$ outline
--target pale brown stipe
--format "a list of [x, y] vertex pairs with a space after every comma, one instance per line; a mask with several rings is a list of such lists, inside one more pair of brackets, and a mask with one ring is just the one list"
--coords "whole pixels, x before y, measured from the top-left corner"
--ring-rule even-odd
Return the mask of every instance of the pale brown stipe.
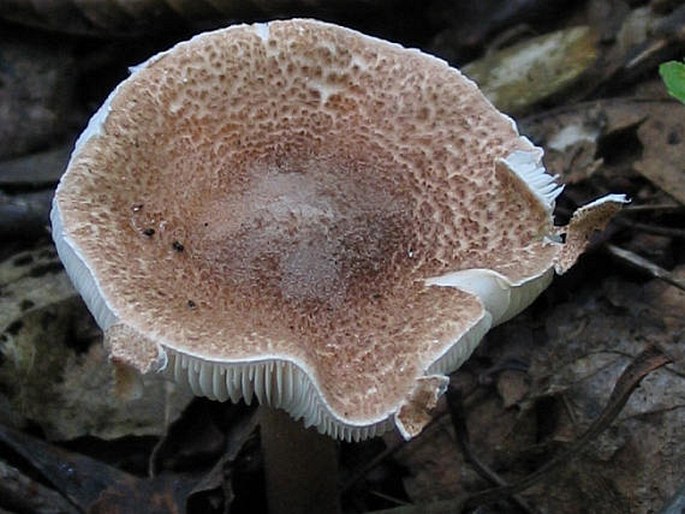
[[142, 371], [163, 369], [201, 394], [222, 400], [257, 397], [336, 437], [357, 439], [374, 435], [395, 423], [406, 438], [417, 434], [428, 420], [425, 413], [445, 387], [441, 375], [461, 365], [489, 327], [520, 312], [549, 283], [560, 247], [550, 214], [560, 189], [540, 165], [541, 152], [518, 134], [512, 121], [495, 110], [471, 81], [436, 58], [336, 26], [309, 20], [292, 20], [223, 29], [201, 35], [149, 60], [116, 89], [82, 135], [56, 195], [52, 218], [57, 249], [100, 326], [135, 334], [136, 350], [127, 349], [126, 337], [109, 341], [114, 360]]

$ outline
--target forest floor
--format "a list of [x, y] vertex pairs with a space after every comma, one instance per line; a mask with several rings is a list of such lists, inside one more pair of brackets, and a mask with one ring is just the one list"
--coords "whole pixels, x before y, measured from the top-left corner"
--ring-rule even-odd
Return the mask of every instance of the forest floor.
[[263, 469], [254, 407], [198, 399], [152, 379], [143, 397], [129, 403], [112, 394], [112, 375], [100, 332], [64, 273], [51, 242], [48, 216], [52, 195], [75, 140], [93, 112], [133, 65], [197, 32], [237, 22], [301, 16], [319, 18], [438, 55], [474, 78], [495, 105], [518, 121], [520, 131], [545, 150], [545, 165], [567, 185], [557, 204], [556, 222], [564, 225], [577, 207], [607, 193], [626, 193], [631, 199], [571, 271], [560, 277], [521, 315], [489, 332], [471, 359], [452, 375], [449, 392], [436, 408], [435, 419], [421, 435], [407, 443], [395, 432], [361, 443], [339, 443], [340, 479], [344, 512], [456, 512], [611, 513], [680, 512], [685, 502], [685, 138], [685, 107], [668, 95], [657, 71], [660, 63], [685, 56], [685, 6], [682, 1], [562, 0], [481, 1], [299, 0], [237, 2], [194, 2], [180, 15], [163, 0], [145, 0], [123, 7], [123, 0], [0, 1], [0, 492], [0, 513], [109, 512], [265, 513]]

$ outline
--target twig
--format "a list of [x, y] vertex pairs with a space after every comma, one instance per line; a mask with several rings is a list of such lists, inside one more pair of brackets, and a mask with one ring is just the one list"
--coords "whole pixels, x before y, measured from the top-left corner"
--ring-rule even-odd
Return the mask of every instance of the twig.
[[17, 469], [0, 460], [0, 512], [4, 512], [1, 507], [8, 508], [22, 512], [31, 512], [37, 514], [77, 514], [81, 511], [65, 499], [62, 495], [27, 476]]
[[674, 228], [670, 227], [664, 227], [643, 223], [636, 222], [618, 217], [614, 220], [619, 225], [627, 227], [633, 230], [652, 234], [678, 238], [685, 238], [685, 229]]
[[524, 490], [541, 480], [549, 476], [551, 472], [562, 464], [577, 456], [587, 445], [591, 441], [611, 424], [624, 407], [630, 396], [647, 374], [673, 361], [656, 346], [648, 346], [645, 350], [635, 357], [619, 378], [605, 408], [598, 418], [592, 423], [585, 433], [574, 442], [558, 453], [549, 461], [537, 470], [526, 477], [510, 485], [490, 489], [476, 493], [467, 498], [465, 504], [470, 507], [492, 503], [511, 496]]
[[0, 186], [7, 187], [41, 187], [52, 186], [58, 182], [68, 161], [72, 145], [68, 144], [40, 153], [5, 161], [0, 161]]
[[35, 239], [38, 235], [47, 234], [46, 228], [48, 224], [50, 207], [54, 190], [50, 189], [11, 195], [4, 194], [0, 190], [0, 237], [12, 237], [26, 239]]
[[458, 497], [453, 499], [436, 501], [436, 502], [412, 505], [408, 505], [386, 509], [373, 511], [373, 514], [455, 514], [461, 512], [463, 505], [464, 497]]
[[372, 495], [385, 500], [389, 502], [393, 503], [399, 506], [411, 505], [407, 502], [399, 499], [390, 495], [383, 493], [379, 491], [372, 490], [368, 492]]
[[[470, 439], [466, 423], [466, 418], [461, 391], [457, 387], [449, 386], [447, 393], [447, 400], [450, 416], [455, 432], [457, 441], [464, 457], [466, 462], [471, 464], [479, 475], [491, 483], [500, 486], [506, 486], [507, 482], [481, 460], [475, 453], [470, 443]], [[524, 499], [517, 495], [512, 495], [512, 501], [525, 512], [530, 513], [537, 512], [534, 508], [527, 503]]]
[[685, 291], [685, 281], [674, 276], [671, 272], [644, 258], [630, 251], [608, 243], [606, 247], [610, 254], [658, 279], [662, 280], [671, 285]]
[[[349, 477], [341, 483], [340, 489], [342, 494], [347, 492], [367, 475], [372, 470], [394, 454], [408, 443], [399, 437], [398, 440], [388, 446], [382, 451], [367, 462], [358, 467]], [[448, 414], [446, 410], [443, 412], [438, 412], [432, 420], [421, 433], [420, 437], [428, 438], [432, 432], [440, 425], [443, 419]], [[462, 392], [462, 398], [472, 400], [474, 395], [479, 390], [476, 384], [465, 394]]]
[[662, 204], [653, 204], [631, 205], [627, 205], [619, 212], [623, 215], [636, 214], [647, 212], [662, 211], [670, 212], [675, 211], [680, 211], [685, 208], [683, 205], [674, 203], [666, 203]]

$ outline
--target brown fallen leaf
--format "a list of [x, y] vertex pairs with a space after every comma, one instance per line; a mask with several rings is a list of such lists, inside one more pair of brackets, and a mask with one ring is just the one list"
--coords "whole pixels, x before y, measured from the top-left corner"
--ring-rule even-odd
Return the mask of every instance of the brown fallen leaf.
[[[215, 490], [221, 490], [225, 506], [230, 505], [235, 497], [232, 485], [232, 480], [234, 473], [232, 465], [236, 460], [248, 440], [255, 433], [259, 421], [254, 408], [248, 410], [248, 414], [244, 415], [233, 424], [227, 434], [225, 448], [222, 456], [215, 464], [209, 472], [200, 480], [189, 494], [188, 505], [194, 507], [194, 512], [205, 512], [207, 508], [201, 509], [197, 507], [203, 496]], [[228, 512], [228, 506], [224, 510]]]
[[[467, 418], [462, 396], [462, 392], [459, 388], [451, 386], [447, 392], [447, 400], [451, 420], [456, 436], [458, 444], [466, 462], [470, 464], [480, 476], [492, 484], [502, 487], [507, 485], [505, 480], [503, 479], [480, 458], [470, 443], [470, 437], [466, 422]], [[513, 503], [514, 503], [525, 512], [530, 513], [535, 512], [520, 495], [513, 493], [510, 496]]]
[[526, 395], [529, 390], [529, 381], [526, 373], [519, 370], [504, 370], [498, 377], [496, 382], [498, 393], [502, 399], [504, 408], [509, 408], [518, 404]]
[[90, 458], [48, 444], [38, 439], [0, 425], [0, 441], [25, 459], [59, 491], [84, 512], [92, 514], [182, 514], [186, 512], [185, 502], [189, 494], [197, 484], [198, 479], [177, 475], [154, 477], [149, 479], [139, 478]]
[[[635, 132], [634, 143], [627, 147], [623, 142], [620, 148], [608, 148], [604, 150], [622, 156], [621, 167], [634, 169], [680, 203], [685, 205], [685, 174], [683, 170], [683, 158], [685, 148], [685, 106], [669, 99], [643, 99], [625, 98], [601, 100], [569, 106], [533, 116], [522, 121], [522, 132], [546, 148], [547, 154], [545, 160], [548, 168], [568, 176], [572, 182], [586, 178], [604, 165], [599, 146], [600, 141], [609, 141], [608, 137], [631, 131]], [[581, 167], [577, 166], [579, 152], [583, 154]]]
[[16, 512], [30, 512], [34, 514], [79, 514], [79, 510], [58, 493], [0, 459], [0, 513], [8, 512], [3, 509], [10, 508]]
[[[429, 431], [406, 444], [395, 455], [396, 460], [409, 469], [409, 474], [403, 481], [406, 491], [413, 502], [421, 504], [465, 495], [482, 487], [482, 479], [477, 471], [468, 464], [457, 443], [457, 438], [448, 419], [444, 417], [436, 422]], [[508, 460], [506, 456], [512, 454], [517, 448], [526, 447], [534, 443], [533, 437], [535, 433], [530, 426], [530, 419], [525, 419], [521, 424], [517, 420], [519, 412], [515, 409], [502, 409], [501, 401], [497, 394], [490, 394], [489, 388], [479, 388], [465, 401], [468, 417], [466, 421], [471, 430], [471, 439], [473, 446], [480, 449], [480, 459], [489, 462], [497, 462], [498, 466], [507, 466]]]
[[637, 130], [637, 134], [643, 146], [642, 156], [635, 164], [636, 170], [679, 202], [685, 206], [685, 106], [675, 101], [652, 106], [647, 117]]
[[0, 397], [7, 408], [5, 422], [15, 424], [28, 420], [38, 424], [52, 440], [61, 440], [90, 435], [110, 439], [131, 435], [158, 435], [164, 433], [168, 423], [177, 417], [193, 396], [154, 376], [146, 381], [146, 395], [129, 403], [113, 394], [112, 370], [101, 344], [101, 335], [74, 290], [52, 246], [43, 246], [30, 251], [18, 253], [0, 263]]
[[552, 458], [533, 473], [514, 483], [473, 494], [466, 501], [466, 505], [475, 506], [489, 504], [526, 490], [532, 485], [547, 478], [551, 471], [578, 455], [584, 448], [613, 422], [629, 400], [632, 393], [649, 373], [670, 363], [672, 359], [655, 345], [650, 345], [633, 359], [623, 372], [616, 383], [607, 404], [601, 413], [578, 439], [557, 453]]
[[[18, 454], [52, 485], [57, 492], [23, 476], [19, 471], [3, 466], [0, 459], [0, 474], [4, 481], [0, 485], [0, 493], [20, 495], [31, 488], [31, 498], [22, 499], [22, 505], [31, 507], [31, 511], [47, 514], [77, 511], [89, 513], [128, 514], [148, 513], [153, 514], [182, 514], [188, 510], [192, 512], [216, 512], [218, 502], [224, 504], [223, 512], [227, 512], [233, 499], [232, 478], [234, 464], [239, 454], [256, 431], [257, 419], [254, 409], [234, 407], [219, 458], [214, 458], [214, 463], [207, 471], [190, 474], [168, 470], [162, 475], [143, 478], [129, 474], [95, 459], [60, 448], [0, 424], [0, 447], [8, 447]], [[198, 470], [198, 462], [189, 468]], [[58, 495], [68, 498], [71, 505]], [[0, 499], [0, 509], [5, 504]], [[64, 502], [65, 508], [58, 508]]]
[[676, 359], [674, 363], [647, 376], [621, 412], [618, 421], [591, 444], [593, 450], [559, 472], [553, 484], [534, 486], [525, 495], [546, 511], [566, 513], [570, 501], [580, 505], [592, 504], [600, 511], [644, 512], [658, 508], [680, 485], [680, 478], [685, 472], [685, 444], [681, 428], [685, 422], [685, 362], [682, 351], [685, 328], [682, 313], [674, 315], [682, 305], [667, 306], [664, 290], [680, 291], [656, 279], [642, 285], [621, 280], [615, 276], [575, 294], [572, 300], [560, 305], [547, 316], [547, 340], [534, 355], [529, 373], [532, 383], [531, 391], [523, 405], [522, 415], [535, 413], [545, 420], [548, 441], [557, 445], [571, 440], [594, 419], [607, 399], [607, 393], [626, 365], [646, 342], [655, 342]]
[[[461, 495], [445, 500], [428, 502], [378, 511], [384, 514], [450, 513], [461, 512], [463, 508], [480, 508], [484, 505], [505, 499], [530, 487], [538, 482], [548, 482], [553, 470], [566, 464], [584, 450], [586, 446], [611, 424], [624, 407], [633, 392], [647, 375], [670, 362], [670, 358], [655, 346], [648, 346], [644, 351], [637, 355], [623, 371], [616, 383], [607, 404], [590, 426], [582, 435], [534, 472], [511, 484], [502, 485], [467, 496]], [[468, 441], [464, 420], [459, 418], [460, 409], [453, 404], [452, 418], [461, 443], [470, 462], [475, 464], [488, 479], [501, 484], [501, 479], [483, 466], [475, 456]], [[519, 499], [519, 506], [527, 512], [535, 512], [534, 508]], [[575, 512], [576, 505], [571, 502], [569, 512]], [[555, 480], [554, 487], [559, 487], [559, 483]], [[454, 394], [451, 403], [455, 402]], [[603, 508], [601, 512], [609, 512]]]
[[407, 468], [409, 473], [403, 480], [404, 487], [410, 499], [415, 503], [422, 503], [449, 498], [463, 494], [465, 485], [472, 483], [477, 478], [470, 468], [466, 466], [455, 442], [454, 435], [447, 419], [442, 419], [427, 435], [423, 434], [401, 447], [394, 457], [399, 463]]

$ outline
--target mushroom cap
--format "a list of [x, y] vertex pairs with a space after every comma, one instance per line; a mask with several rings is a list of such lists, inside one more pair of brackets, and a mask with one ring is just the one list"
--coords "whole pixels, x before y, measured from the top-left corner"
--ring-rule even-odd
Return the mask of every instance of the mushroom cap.
[[[195, 393], [222, 400], [253, 397], [286, 411], [336, 438], [358, 439], [374, 435], [395, 424], [407, 439], [421, 431], [448, 379], [443, 375], [461, 365], [489, 329], [523, 309], [549, 284], [562, 249], [551, 215], [560, 188], [541, 166], [542, 151], [520, 136], [512, 120], [498, 112], [466, 77], [437, 58], [337, 26], [309, 19], [230, 27], [200, 35], [146, 61], [112, 93], [81, 136], [56, 193], [52, 213], [53, 236], [66, 269], [104, 332], [113, 362], [142, 372], [162, 371], [191, 386]], [[583, 248], [566, 254], [566, 268]], [[618, 196], [604, 203], [622, 203]]]

